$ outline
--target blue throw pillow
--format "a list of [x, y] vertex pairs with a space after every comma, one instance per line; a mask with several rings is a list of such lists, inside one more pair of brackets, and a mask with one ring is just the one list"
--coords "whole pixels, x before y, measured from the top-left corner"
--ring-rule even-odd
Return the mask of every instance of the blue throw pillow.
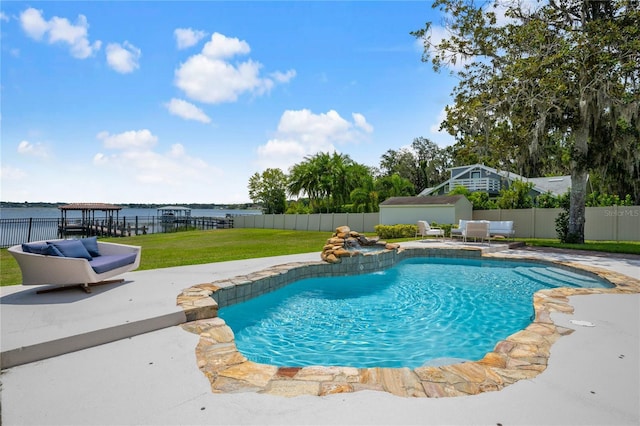
[[61, 252], [63, 256], [67, 257], [78, 258], [83, 258], [88, 260], [92, 260], [92, 257], [87, 250], [82, 242], [78, 240], [63, 240], [59, 241], [47, 242], [56, 248]]
[[56, 247], [51, 245], [47, 243], [23, 243], [22, 248], [23, 252], [28, 253], [55, 256], [64, 257], [60, 251]]
[[87, 250], [92, 257], [96, 257], [100, 256], [100, 254], [97, 241], [97, 237], [93, 237], [84, 238], [80, 239], [81, 242]]

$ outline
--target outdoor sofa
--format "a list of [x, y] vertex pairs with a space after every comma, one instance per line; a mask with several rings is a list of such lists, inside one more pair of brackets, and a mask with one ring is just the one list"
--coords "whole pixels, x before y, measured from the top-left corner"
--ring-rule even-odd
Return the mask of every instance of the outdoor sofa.
[[498, 239], [503, 238], [509, 238], [513, 239], [515, 235], [514, 222], [512, 221], [481, 221], [459, 220], [458, 228], [451, 228], [451, 238], [461, 238], [465, 240], [468, 235], [465, 235], [467, 223], [472, 222], [489, 222], [489, 236], [484, 238]]
[[[62, 288], [69, 286], [78, 286], [90, 293], [90, 286], [123, 281], [123, 280], [108, 280], [118, 275], [137, 269], [140, 263], [141, 253], [141, 247], [114, 243], [101, 242], [95, 237], [78, 239], [39, 241], [12, 246], [8, 250], [18, 263], [21, 270], [23, 285], [52, 285]], [[50, 291], [53, 289], [46, 289], [38, 292]]]
[[514, 221], [489, 221], [489, 229], [490, 237], [494, 239], [497, 238], [512, 238], [515, 236]]

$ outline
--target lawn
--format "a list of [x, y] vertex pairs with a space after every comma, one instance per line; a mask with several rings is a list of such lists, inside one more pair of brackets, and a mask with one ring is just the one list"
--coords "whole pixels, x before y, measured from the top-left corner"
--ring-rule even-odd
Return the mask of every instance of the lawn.
[[[321, 252], [324, 245], [331, 236], [331, 232], [302, 231], [244, 228], [204, 231], [192, 231], [163, 234], [153, 234], [120, 238], [105, 238], [100, 240], [142, 246], [142, 258], [139, 270], [154, 269], [178, 266], [218, 262], [303, 253]], [[587, 250], [593, 250], [614, 253], [627, 253], [640, 255], [640, 242], [588, 242], [583, 245], [574, 245], [562, 244], [555, 240], [524, 240], [528, 245]], [[6, 249], [0, 249], [0, 284], [4, 286], [20, 284], [22, 275], [16, 262]], [[388, 242], [413, 240], [411, 239], [388, 240]]]
[[[206, 231], [192, 231], [144, 235], [118, 238], [101, 238], [100, 241], [142, 246], [141, 264], [138, 270], [154, 269], [178, 266], [209, 263], [312, 252], [321, 252], [324, 245], [331, 236], [331, 232], [300, 231], [238, 228]], [[21, 274], [17, 263], [6, 249], [0, 249], [0, 282], [2, 286], [21, 284]]]
[[547, 247], [580, 250], [595, 251], [611, 253], [631, 254], [640, 255], [640, 241], [627, 241], [623, 242], [607, 241], [588, 241], [583, 244], [569, 244], [561, 243], [557, 240], [549, 239], [521, 239], [518, 241], [524, 241], [528, 246]]

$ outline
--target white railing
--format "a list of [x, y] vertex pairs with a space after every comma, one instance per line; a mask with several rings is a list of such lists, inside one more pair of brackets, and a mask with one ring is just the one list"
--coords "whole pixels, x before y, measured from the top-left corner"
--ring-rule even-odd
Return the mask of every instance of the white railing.
[[501, 188], [500, 184], [500, 180], [492, 178], [472, 178], [468, 179], [458, 179], [451, 181], [450, 186], [451, 189], [455, 188], [455, 186], [463, 186], [472, 191], [484, 191], [494, 193], [498, 193]]

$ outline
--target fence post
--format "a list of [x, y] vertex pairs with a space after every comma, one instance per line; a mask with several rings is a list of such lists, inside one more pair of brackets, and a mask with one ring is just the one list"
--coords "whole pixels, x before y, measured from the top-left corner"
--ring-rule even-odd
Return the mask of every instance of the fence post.
[[29, 242], [31, 241], [31, 237], [32, 225], [33, 218], [29, 218], [28, 234], [27, 238], [27, 242]]
[[618, 226], [619, 220], [617, 208], [619, 206], [615, 205], [614, 206], [614, 233], [615, 241], [618, 242]]
[[532, 222], [531, 224], [532, 234], [532, 238], [536, 238], [536, 226], [535, 228], [536, 220], [536, 211], [534, 206], [532, 209], [531, 218]]

